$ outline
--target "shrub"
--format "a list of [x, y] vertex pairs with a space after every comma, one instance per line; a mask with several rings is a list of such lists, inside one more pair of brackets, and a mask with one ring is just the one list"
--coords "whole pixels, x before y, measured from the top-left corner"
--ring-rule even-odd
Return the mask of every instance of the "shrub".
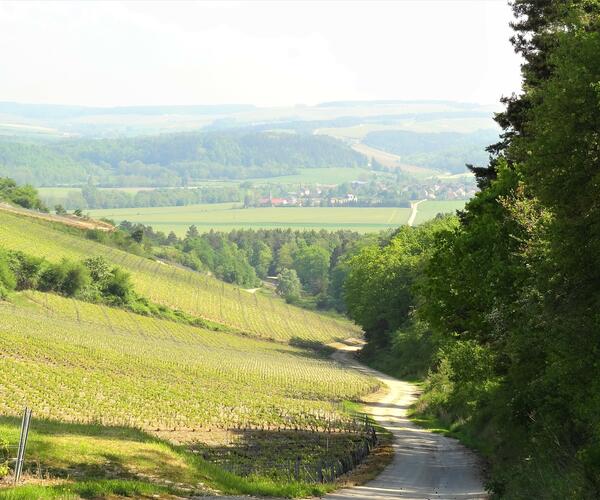
[[0, 480], [8, 475], [10, 471], [9, 466], [9, 454], [8, 441], [4, 438], [0, 436]]
[[114, 267], [102, 286], [102, 292], [108, 299], [116, 303], [124, 304], [129, 302], [133, 292], [133, 286], [130, 281], [130, 275], [121, 269]]
[[71, 297], [89, 286], [91, 280], [88, 269], [82, 264], [63, 259], [59, 264], [48, 264], [45, 270], [41, 273], [39, 285], [40, 290], [45, 291], [54, 291], [62, 294]]
[[16, 279], [16, 290], [34, 289], [38, 288], [41, 273], [43, 269], [44, 260], [40, 258], [31, 256], [20, 252], [11, 252], [10, 257], [10, 264]]
[[14, 274], [9, 264], [9, 260], [8, 255], [0, 251], [0, 285], [5, 291], [9, 291], [14, 289], [16, 285], [16, 279]]

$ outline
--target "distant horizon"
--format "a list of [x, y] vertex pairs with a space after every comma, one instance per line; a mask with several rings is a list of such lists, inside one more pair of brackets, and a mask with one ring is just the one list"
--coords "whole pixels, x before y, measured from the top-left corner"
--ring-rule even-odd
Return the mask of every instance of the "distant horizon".
[[321, 101], [314, 103], [302, 103], [270, 105], [247, 102], [241, 102], [227, 101], [211, 103], [206, 102], [188, 103], [178, 103], [136, 104], [108, 104], [98, 105], [94, 104], [36, 101], [0, 100], [0, 105], [37, 106], [95, 109], [107, 109], [160, 108], [196, 108], [241, 107], [261, 109], [276, 108], [288, 108], [319, 107], [339, 105], [341, 106], [354, 104], [377, 105], [381, 106], [403, 104], [457, 104], [481, 107], [496, 106], [501, 105], [500, 96], [496, 102], [482, 102], [448, 99], [426, 98], [410, 99], [396, 98], [360, 99], [346, 99]]

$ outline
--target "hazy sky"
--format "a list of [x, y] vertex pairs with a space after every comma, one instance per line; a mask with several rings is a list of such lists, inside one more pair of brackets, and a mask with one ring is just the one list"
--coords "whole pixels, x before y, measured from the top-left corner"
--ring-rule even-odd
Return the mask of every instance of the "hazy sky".
[[519, 88], [519, 60], [509, 45], [511, 13], [504, 0], [357, 2], [341, 1], [329, 2], [161, 2], [0, 3], [0, 101], [10, 101], [100, 105], [250, 103], [261, 105], [311, 104], [328, 100], [363, 99], [445, 99], [490, 103]]

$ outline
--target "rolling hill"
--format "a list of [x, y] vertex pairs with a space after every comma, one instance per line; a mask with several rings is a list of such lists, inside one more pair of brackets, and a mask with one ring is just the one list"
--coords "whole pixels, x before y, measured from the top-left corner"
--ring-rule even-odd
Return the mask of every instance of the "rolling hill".
[[[26, 477], [48, 478], [14, 489], [0, 489], [0, 498], [63, 498], [157, 495], [206, 494], [216, 488], [223, 492], [299, 496], [322, 493], [334, 486], [317, 484], [312, 480], [288, 482], [289, 457], [301, 456], [305, 467], [315, 467], [336, 453], [342, 458], [352, 452], [361, 437], [346, 403], [378, 389], [377, 380], [345, 367], [307, 346], [361, 334], [351, 323], [290, 306], [279, 300], [251, 294], [204, 275], [131, 254], [85, 239], [81, 230], [22, 214], [0, 211], [0, 248], [18, 250], [56, 262], [64, 258], [76, 260], [99, 255], [129, 272], [137, 291], [156, 302], [229, 326], [231, 331], [218, 331], [134, 313], [128, 310], [35, 291], [13, 292], [7, 301], [0, 300], [0, 369], [4, 375], [0, 390], [0, 454], [5, 443], [13, 447], [18, 439], [19, 417], [25, 405], [33, 409], [34, 419], [27, 452]], [[241, 464], [248, 469], [247, 459], [234, 450], [261, 447], [262, 468], [239, 474], [228, 472], [221, 458], [225, 452], [228, 468]], [[285, 458], [275, 447], [285, 445]]]
[[101, 256], [130, 273], [137, 291], [158, 304], [181, 310], [189, 314], [232, 327], [242, 332], [259, 337], [283, 342], [302, 341], [326, 343], [359, 335], [360, 331], [349, 322], [328, 317], [289, 305], [280, 300], [249, 293], [204, 274], [141, 257], [91, 241], [35, 219], [0, 211], [0, 246], [9, 249], [30, 252], [34, 249], [36, 255], [44, 257], [51, 261], [58, 261], [64, 257], [76, 260], [82, 260], [90, 256]]

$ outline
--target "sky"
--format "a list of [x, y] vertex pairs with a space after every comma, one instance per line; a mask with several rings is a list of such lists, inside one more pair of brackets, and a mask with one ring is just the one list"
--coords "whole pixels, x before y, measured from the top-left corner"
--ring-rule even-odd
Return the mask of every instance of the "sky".
[[291, 2], [275, 1], [262, 2], [0, 2], [0, 101], [90, 105], [99, 106], [133, 105], [242, 103], [263, 106], [287, 106], [337, 100], [412, 99], [440, 99], [491, 104], [520, 88], [519, 59], [509, 44], [511, 12], [505, 0], [427, 0], [382, 2], [374, 1]]

